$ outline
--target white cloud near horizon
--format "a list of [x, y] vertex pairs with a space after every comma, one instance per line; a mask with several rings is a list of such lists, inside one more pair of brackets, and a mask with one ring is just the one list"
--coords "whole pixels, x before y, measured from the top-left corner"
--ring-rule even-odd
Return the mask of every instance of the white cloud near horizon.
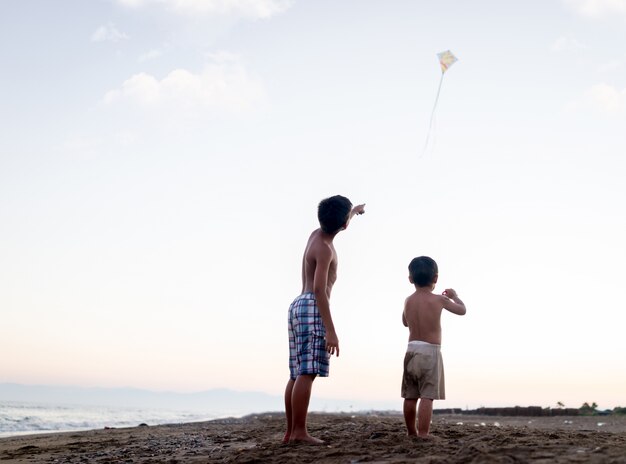
[[579, 14], [583, 16], [596, 19], [618, 14], [623, 15], [626, 20], [626, 0], [563, 0], [565, 4], [571, 7]]
[[128, 35], [118, 30], [113, 23], [108, 23], [97, 28], [93, 33], [91, 37], [91, 42], [120, 42], [118, 41], [129, 39]]
[[601, 83], [592, 86], [581, 98], [570, 105], [570, 109], [593, 109], [608, 113], [617, 113], [626, 112], [626, 88], [620, 89], [605, 83]]
[[238, 56], [225, 52], [209, 55], [210, 60], [198, 74], [185, 69], [175, 69], [161, 79], [144, 72], [133, 75], [121, 84], [121, 86], [106, 93], [103, 99], [104, 105], [112, 105], [126, 102], [134, 104], [140, 107], [157, 108], [161, 107], [167, 110], [216, 109], [237, 112], [248, 110], [264, 99], [264, 91], [261, 83], [249, 75]]
[[208, 15], [231, 15], [231, 14], [254, 18], [268, 18], [281, 13], [288, 9], [292, 5], [292, 0], [115, 0], [121, 5], [133, 8], [140, 8], [156, 6], [164, 7], [166, 9], [180, 14], [187, 15], [205, 14]]

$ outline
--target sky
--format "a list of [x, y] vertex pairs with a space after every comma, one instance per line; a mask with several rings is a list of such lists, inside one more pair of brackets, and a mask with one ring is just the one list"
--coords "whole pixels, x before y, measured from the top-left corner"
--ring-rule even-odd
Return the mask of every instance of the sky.
[[[309, 233], [317, 227], [316, 208], [322, 198], [341, 193], [367, 209], [334, 239], [340, 262], [330, 304], [342, 351], [331, 362], [330, 378], [316, 380], [313, 397], [398, 402], [408, 331], [400, 322], [404, 299], [412, 292], [407, 267], [413, 256], [430, 255], [440, 264], [437, 292], [453, 287], [468, 307], [466, 316], [442, 315], [447, 398], [435, 407], [526, 406], [575, 406], [594, 401], [603, 409], [626, 404], [626, 306], [623, 301], [626, 223], [626, 0], [459, 1], [289, 0], [26, 0], [0, 3], [0, 376], [0, 383], [144, 388], [159, 391], [194, 392], [217, 388], [282, 394], [288, 375], [287, 308], [301, 290], [300, 260]], [[449, 48], [459, 59], [444, 76], [428, 145], [424, 147], [441, 72], [436, 54]]]

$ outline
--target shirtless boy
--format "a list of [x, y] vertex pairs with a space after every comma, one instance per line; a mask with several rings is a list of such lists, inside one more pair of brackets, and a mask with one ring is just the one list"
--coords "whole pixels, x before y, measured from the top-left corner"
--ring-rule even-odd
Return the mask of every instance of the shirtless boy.
[[[422, 256], [412, 260], [409, 266], [409, 280], [415, 287], [415, 292], [406, 299], [402, 318], [403, 324], [409, 328], [409, 341], [405, 358], [401, 394], [404, 399], [403, 411], [408, 435], [428, 438], [433, 407], [433, 399], [445, 399], [445, 388], [443, 362], [440, 349], [442, 336], [440, 319], [443, 308], [457, 315], [463, 315], [467, 312], [465, 305], [453, 289], [446, 289], [441, 296], [433, 293], [438, 277], [438, 267], [435, 261], [428, 257]], [[418, 399], [417, 424], [416, 429], [416, 411]]]
[[352, 206], [351, 202], [345, 197], [338, 195], [320, 201], [318, 208], [318, 219], [321, 226], [310, 234], [304, 253], [302, 264], [302, 293], [290, 304], [288, 322], [290, 360], [289, 361], [290, 377], [285, 390], [285, 406], [287, 422], [287, 429], [283, 442], [296, 441], [318, 444], [324, 442], [309, 435], [307, 429], [307, 414], [313, 382], [316, 376], [327, 377], [329, 373], [329, 359], [332, 354], [339, 356], [339, 342], [330, 311], [329, 300], [332, 288], [337, 276], [337, 256], [333, 243], [334, 237], [342, 230], [346, 229], [352, 217], [356, 214], [364, 214], [364, 205]]

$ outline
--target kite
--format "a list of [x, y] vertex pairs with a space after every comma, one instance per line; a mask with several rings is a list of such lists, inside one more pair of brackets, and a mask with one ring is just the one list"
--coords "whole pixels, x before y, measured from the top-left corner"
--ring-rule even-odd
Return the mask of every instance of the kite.
[[426, 140], [424, 147], [424, 151], [426, 151], [430, 137], [431, 132], [435, 113], [441, 89], [444, 74], [458, 59], [454, 56], [450, 50], [446, 50], [437, 54], [439, 61], [441, 69], [441, 76], [435, 100], [431, 114], [430, 120], [429, 127]]
[[437, 54], [440, 64], [442, 72], [442, 76], [458, 59], [448, 50]]

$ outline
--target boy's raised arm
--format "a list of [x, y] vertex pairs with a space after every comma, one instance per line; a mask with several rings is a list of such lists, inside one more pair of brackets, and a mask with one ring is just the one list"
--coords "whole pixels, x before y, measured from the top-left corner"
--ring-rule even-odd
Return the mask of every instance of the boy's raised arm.
[[355, 215], [361, 215], [365, 213], [365, 204], [359, 204], [361, 205], [354, 206], [351, 211], [350, 214], [350, 218], [351, 218]]
[[466, 308], [463, 302], [458, 296], [454, 289], [447, 289], [443, 292], [442, 296], [444, 300], [443, 307], [447, 310], [453, 313], [458, 315], [462, 315], [466, 314]]

